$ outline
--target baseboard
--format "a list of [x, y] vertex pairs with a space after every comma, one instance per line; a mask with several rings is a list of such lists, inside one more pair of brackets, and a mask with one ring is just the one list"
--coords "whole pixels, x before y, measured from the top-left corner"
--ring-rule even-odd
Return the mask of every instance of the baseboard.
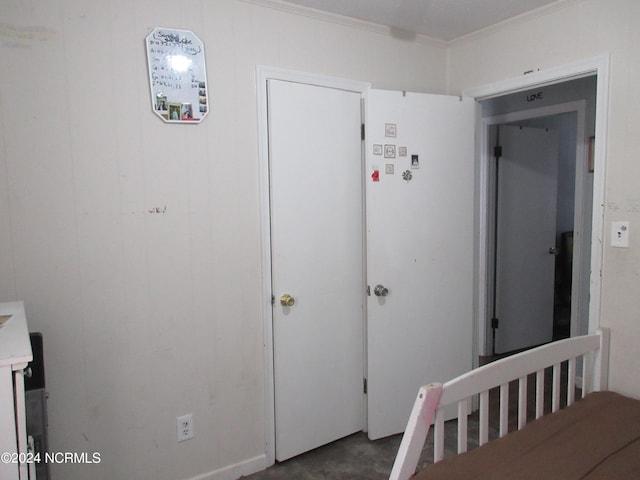
[[261, 455], [256, 457], [206, 473], [195, 476], [184, 480], [236, 480], [241, 477], [252, 474], [265, 469], [268, 465], [266, 455]]

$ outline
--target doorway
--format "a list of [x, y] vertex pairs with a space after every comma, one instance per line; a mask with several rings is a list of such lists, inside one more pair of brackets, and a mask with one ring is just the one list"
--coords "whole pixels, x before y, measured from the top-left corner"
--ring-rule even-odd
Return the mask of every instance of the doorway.
[[494, 209], [493, 197], [495, 188], [493, 167], [495, 130], [498, 125], [514, 125], [518, 127], [559, 130], [562, 156], [570, 158], [570, 162], [561, 163], [558, 175], [559, 182], [557, 239], [545, 253], [557, 252], [555, 274], [551, 277], [554, 287], [552, 297], [554, 331], [548, 333], [548, 341], [566, 336], [584, 334], [598, 326], [599, 280], [591, 271], [597, 272], [602, 258], [602, 209], [604, 160], [601, 150], [597, 149], [590, 161], [599, 164], [600, 168], [588, 168], [589, 143], [606, 129], [604, 105], [606, 104], [607, 58], [603, 57], [542, 75], [536, 80], [515, 79], [510, 83], [515, 87], [509, 88], [499, 84], [494, 91], [489, 87], [471, 92], [480, 102], [480, 116], [478, 176], [478, 218], [480, 235], [478, 239], [478, 308], [480, 321], [478, 327], [478, 352], [480, 356], [491, 355], [495, 350], [494, 334], [496, 330], [494, 288]]

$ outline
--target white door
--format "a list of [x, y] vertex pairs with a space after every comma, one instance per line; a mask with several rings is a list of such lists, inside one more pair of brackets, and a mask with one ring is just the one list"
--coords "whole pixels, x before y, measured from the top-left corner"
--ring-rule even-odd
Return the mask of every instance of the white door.
[[[361, 114], [361, 94], [352, 92], [270, 79], [268, 92], [272, 267], [275, 417], [276, 441], [276, 459], [280, 461], [364, 429], [364, 308], [365, 288], [364, 273]], [[286, 302], [288, 294], [294, 302], [291, 306], [281, 304]]]
[[496, 334], [496, 352], [503, 353], [552, 341], [553, 329], [555, 256], [552, 249], [556, 247], [557, 173], [558, 138], [555, 131], [543, 129], [500, 125], [499, 131], [502, 154], [498, 164], [496, 276], [496, 316], [498, 323]]
[[[474, 177], [474, 101], [455, 97], [373, 90], [368, 95], [367, 109], [366, 184], [367, 220], [367, 275], [372, 294], [368, 298], [367, 344], [368, 372], [368, 429], [370, 438], [375, 439], [403, 431], [419, 387], [430, 382], [443, 382], [472, 368]], [[374, 292], [378, 284], [389, 290], [385, 297], [383, 291]]]

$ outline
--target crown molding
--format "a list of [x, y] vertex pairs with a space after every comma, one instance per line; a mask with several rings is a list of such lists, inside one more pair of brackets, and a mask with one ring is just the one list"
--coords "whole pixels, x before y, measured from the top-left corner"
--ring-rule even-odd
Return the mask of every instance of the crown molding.
[[584, 1], [585, 0], [558, 0], [555, 2], [504, 20], [497, 23], [469, 33], [448, 41], [447, 45], [451, 46], [475, 41], [477, 37], [492, 33], [532, 21], [539, 18], [546, 16]]
[[308, 7], [289, 3], [279, 0], [237, 0], [237, 1], [262, 7], [277, 10], [289, 14], [301, 16], [334, 24], [362, 30], [388, 36], [402, 40], [416, 42], [421, 44], [445, 47], [450, 43], [427, 35], [403, 31], [387, 26], [315, 9]]

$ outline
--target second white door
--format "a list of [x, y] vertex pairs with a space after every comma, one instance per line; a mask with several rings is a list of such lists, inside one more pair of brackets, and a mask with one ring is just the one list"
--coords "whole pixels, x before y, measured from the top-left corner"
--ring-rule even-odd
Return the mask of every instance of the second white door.
[[[371, 293], [368, 303], [367, 338], [368, 342], [368, 425], [370, 438], [375, 439], [403, 431], [418, 388], [431, 382], [443, 382], [472, 369], [474, 220], [474, 100], [449, 96], [374, 90], [368, 93], [367, 116], [367, 270]], [[384, 287], [386, 291], [375, 290], [377, 285]]]
[[553, 337], [554, 285], [556, 234], [558, 148], [558, 137], [555, 131], [545, 129], [500, 125], [500, 143], [502, 147], [502, 156], [499, 160], [497, 188], [496, 311], [498, 326], [496, 333], [496, 353], [503, 353], [537, 345], [551, 341]]

